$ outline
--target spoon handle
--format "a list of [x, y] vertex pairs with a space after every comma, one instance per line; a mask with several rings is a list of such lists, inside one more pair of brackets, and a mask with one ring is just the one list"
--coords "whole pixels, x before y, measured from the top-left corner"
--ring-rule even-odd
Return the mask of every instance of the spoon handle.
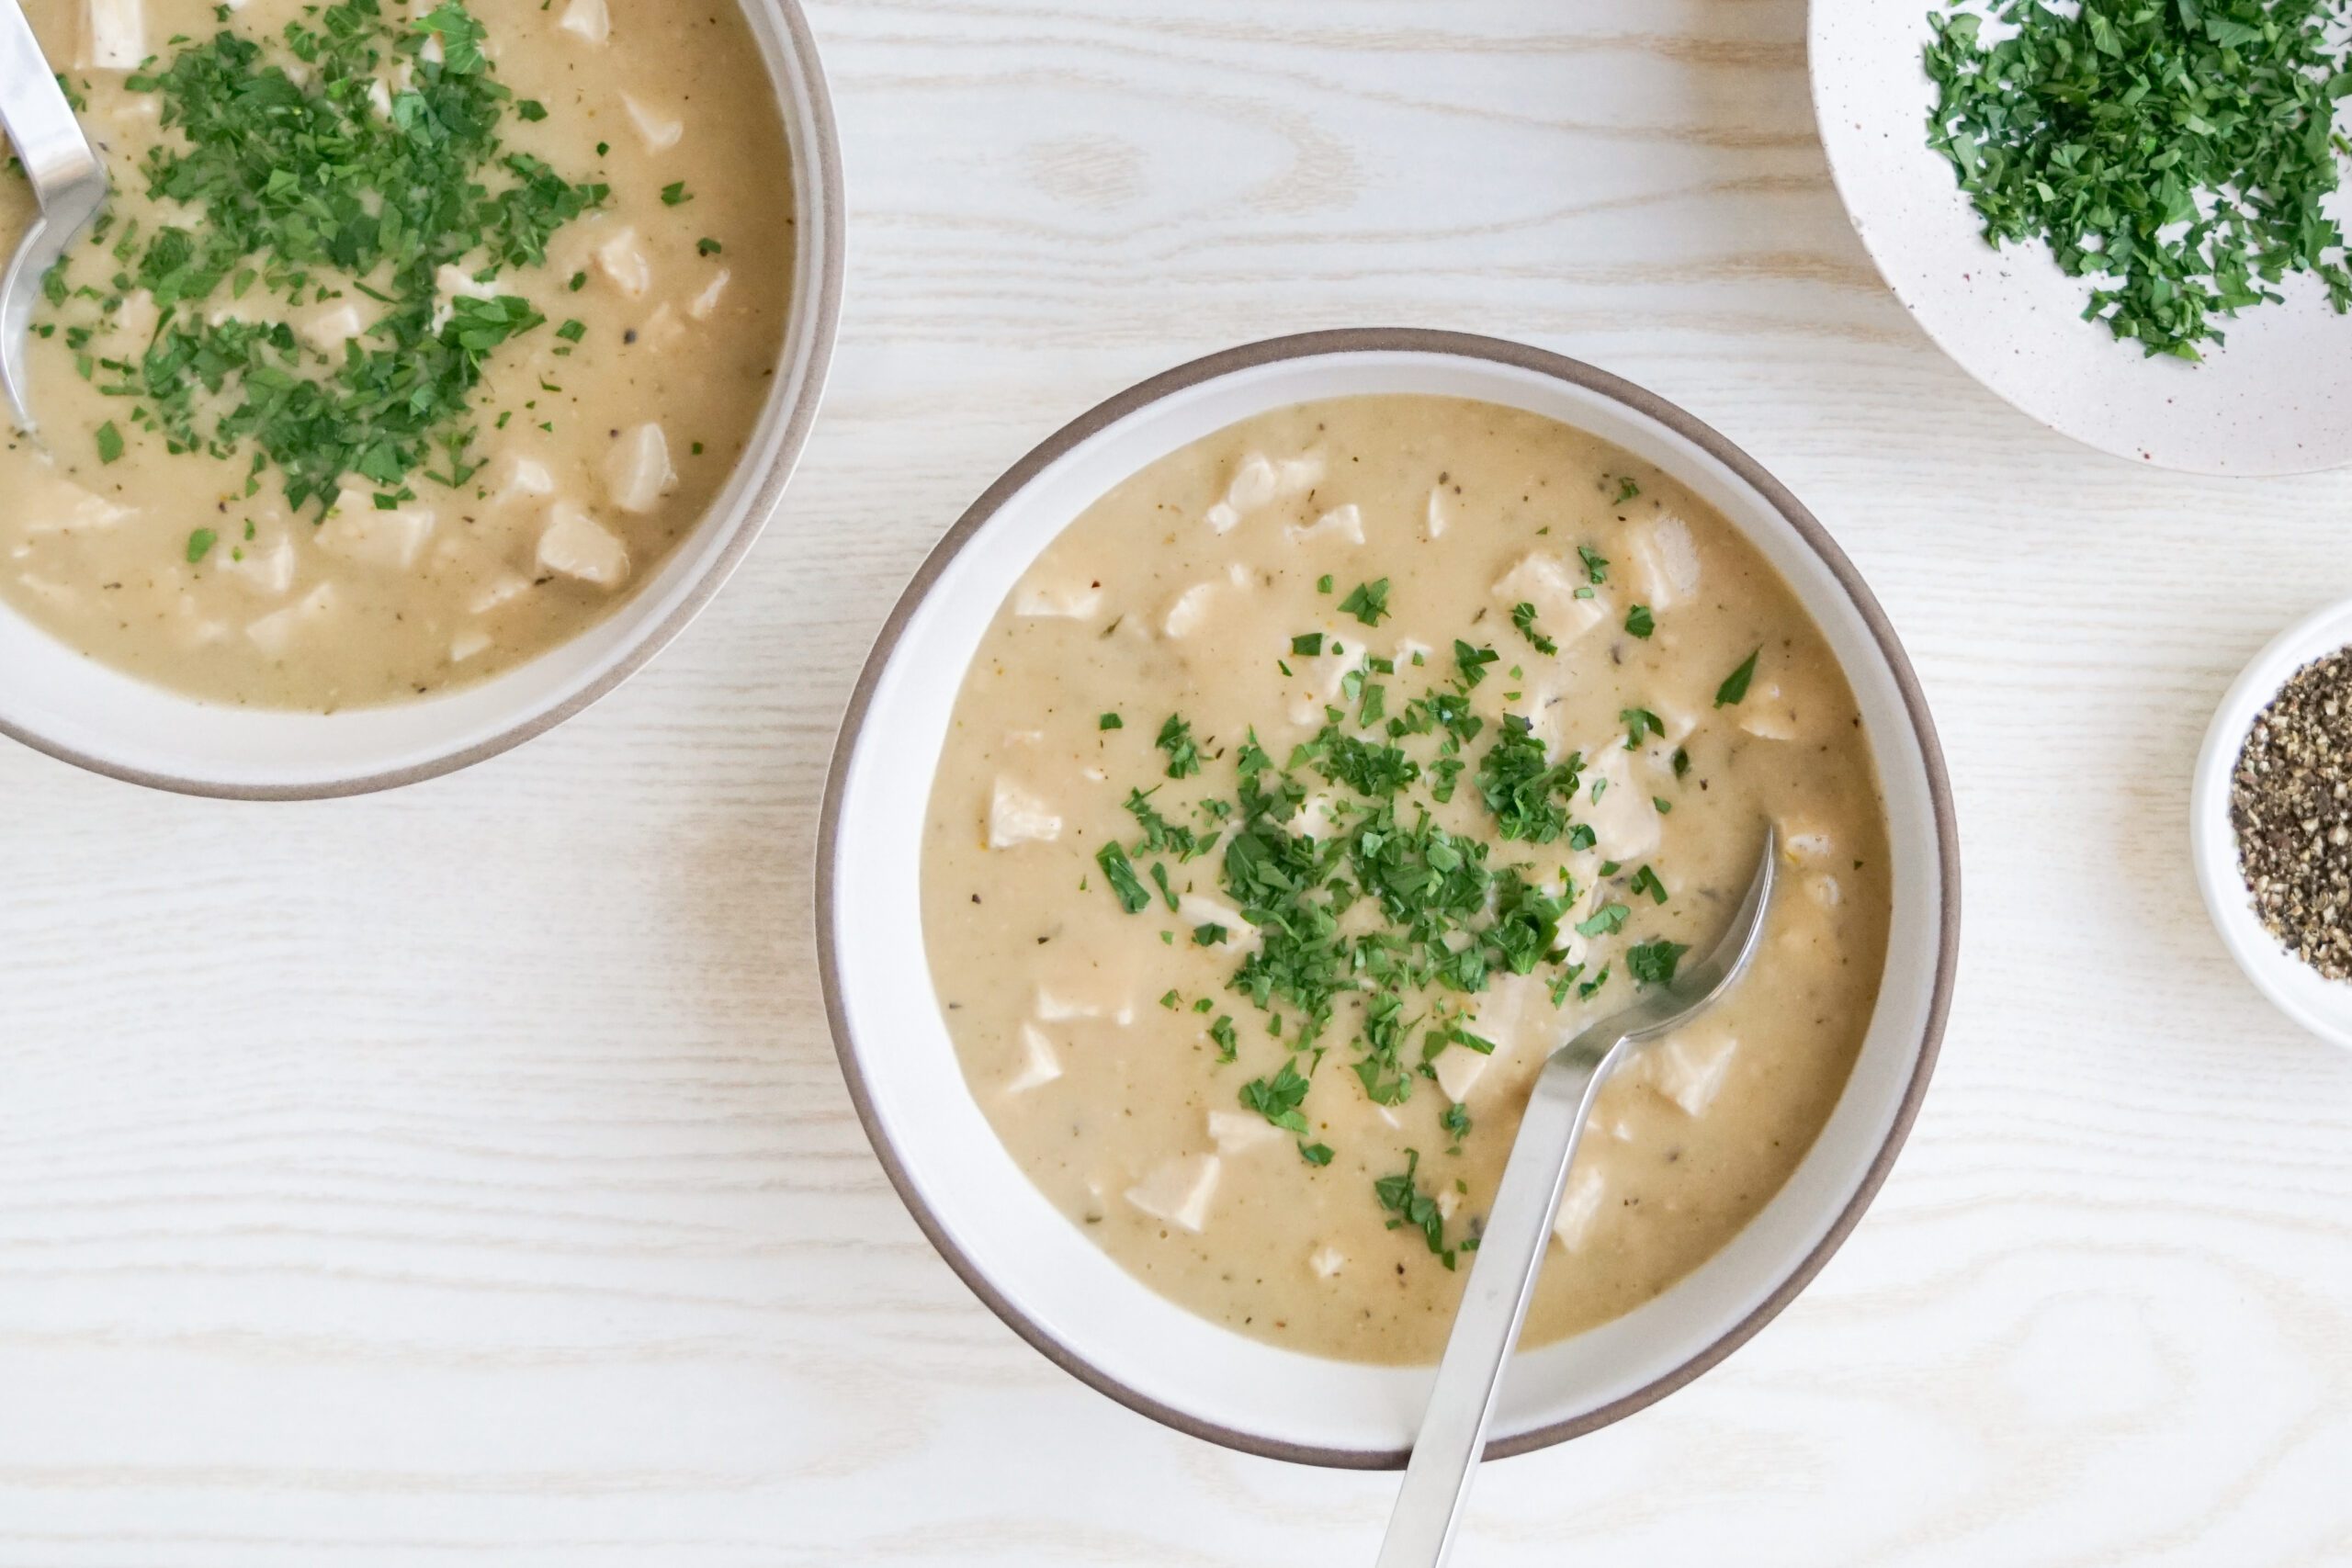
[[1502, 1371], [1517, 1342], [1593, 1092], [1623, 1042], [1620, 1037], [1585, 1035], [1556, 1053], [1539, 1073], [1470, 1268], [1465, 1293], [1451, 1333], [1377, 1562], [1377, 1568], [1435, 1568], [1446, 1560], [1497, 1400]]
[[53, 183], [86, 168], [90, 161], [88, 144], [17, 0], [0, 0], [0, 124], [44, 205]]

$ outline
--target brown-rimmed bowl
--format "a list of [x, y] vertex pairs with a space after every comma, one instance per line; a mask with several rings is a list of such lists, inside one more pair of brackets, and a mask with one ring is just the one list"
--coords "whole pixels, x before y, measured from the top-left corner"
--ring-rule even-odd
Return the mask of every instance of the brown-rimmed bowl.
[[838, 133], [815, 41], [797, 0], [740, 0], [776, 91], [787, 140], [796, 237], [791, 309], [772, 388], [743, 457], [696, 527], [626, 602], [575, 637], [479, 684], [418, 701], [326, 714], [243, 708], [201, 702], [101, 665], [0, 605], [0, 732], [74, 764], [137, 784], [189, 794], [248, 799], [312, 798], [363, 794], [439, 775], [495, 755], [554, 727], [616, 687], [687, 625], [725, 582], [776, 508], [815, 419], [836, 335], [842, 283], [845, 220]]
[[1958, 947], [1959, 863], [1949, 783], [1922, 694], [1891, 626], [1852, 566], [1809, 512], [1748, 457], [1679, 408], [1593, 367], [1520, 344], [1448, 333], [1365, 329], [1275, 339], [1198, 360], [1110, 399], [1046, 441], [980, 496], [930, 557], [891, 615], [856, 687], [828, 782], [817, 869], [820, 961], [830, 1021], [857, 1111], [889, 1176], [927, 1235], [980, 1299], [1048, 1358], [1107, 1394], [1177, 1428], [1263, 1456], [1340, 1467], [1396, 1467], [1405, 1461], [1432, 1371], [1324, 1359], [1248, 1338], [1187, 1313], [1125, 1272], [1048, 1202], [1006, 1152], [965, 1083], [915, 933], [928, 798], [963, 672], [1001, 604], [1040, 552], [1098, 496], [1151, 462], [1227, 425], [1275, 407], [1340, 396], [1411, 392], [1485, 400], [1589, 430], [1665, 469], [1714, 506], [1772, 561], [1822, 628], [1854, 687], [1882, 781], [1894, 859], [1893, 931], [1880, 1002], [1848, 1086], [1814, 1147], [1759, 1215], [1713, 1258], [1658, 1297], [1608, 1325], [1518, 1357], [1507, 1382], [1488, 1457], [1517, 1453], [1595, 1429], [1668, 1394], [1721, 1360], [1789, 1303], [1851, 1230], [1885, 1178], [1925, 1093], [1949, 1002]]

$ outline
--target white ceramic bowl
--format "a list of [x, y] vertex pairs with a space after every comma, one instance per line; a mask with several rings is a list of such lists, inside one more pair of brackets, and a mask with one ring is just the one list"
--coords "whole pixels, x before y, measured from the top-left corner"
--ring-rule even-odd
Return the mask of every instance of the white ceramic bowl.
[[1947, 780], [1921, 696], [1893, 632], [1849, 563], [1796, 500], [1724, 438], [1651, 394], [1578, 363], [1510, 344], [1446, 333], [1373, 331], [1311, 334], [1239, 348], [1182, 367], [1113, 399], [1049, 439], [983, 494], [929, 558], [890, 618], [855, 693], [829, 782], [817, 866], [820, 959], [831, 1021], [852, 1092], [878, 1155], [920, 1224], [976, 1293], [1043, 1352], [1100, 1390], [1176, 1427], [1261, 1454], [1337, 1466], [1396, 1466], [1405, 1457], [1432, 1373], [1326, 1360], [1246, 1338], [1182, 1311], [1125, 1273], [1049, 1204], [1008, 1156], [967, 1088], [915, 938], [921, 867], [919, 831], [962, 674], [1000, 604], [1044, 547], [1101, 493], [1161, 456], [1243, 418], [1283, 404], [1357, 393], [1426, 393], [1484, 400], [1544, 414], [1596, 433], [1674, 473], [1751, 537], [1792, 584], [1843, 660], [1861, 705], [1884, 788], [1894, 856], [1893, 941], [1882, 1000], [1851, 1079], [1820, 1139], [1779, 1195], [1722, 1253], [1659, 1298], [1604, 1327], [1521, 1356], [1506, 1388], [1490, 1455], [1516, 1452], [1591, 1429], [1665, 1394], [1722, 1359], [1790, 1301], [1849, 1231], [1888, 1169], [1925, 1089], [1947, 1005], [1957, 943], [1959, 868]]
[[1926, 333], [1969, 374], [2025, 413], [2070, 437], [2132, 461], [2211, 474], [2255, 475], [2308, 471], [2352, 462], [2352, 320], [2333, 310], [2316, 279], [2298, 276], [2281, 288], [2286, 300], [2220, 322], [2228, 343], [2200, 364], [2145, 356], [2135, 344], [2115, 341], [2105, 327], [2079, 320], [2092, 285], [2064, 274], [2043, 243], [1992, 249], [1947, 160], [1925, 141], [1936, 91], [1921, 62], [1935, 0], [1810, 0], [1809, 65], [1817, 125], [1833, 178], [1857, 232], [1890, 287]]
[[424, 701], [323, 715], [209, 705], [103, 667], [0, 605], [0, 733], [98, 773], [183, 793], [263, 800], [355, 795], [436, 776], [499, 753], [563, 721], [618, 685], [690, 622], [740, 561], [777, 504], [814, 420], [835, 336], [842, 276], [843, 212], [837, 130], [815, 45], [797, 0], [741, 0], [776, 88], [789, 143], [797, 231], [793, 304], [774, 387], [741, 463], [696, 529], [620, 608], [581, 636], [485, 682]]
[[2192, 853], [2201, 896], [2222, 941], [2248, 978], [2283, 1012], [2312, 1032], [2339, 1046], [2352, 1048], [2352, 982], [2328, 981], [2299, 960], [2262, 926], [2240, 872], [2236, 835], [2230, 819], [2233, 774], [2254, 720], [2292, 674], [2306, 664], [2352, 645], [2352, 599], [2320, 609], [2280, 634], [2245, 667], [2222, 700], [2209, 728], [2196, 766], [2190, 803]]

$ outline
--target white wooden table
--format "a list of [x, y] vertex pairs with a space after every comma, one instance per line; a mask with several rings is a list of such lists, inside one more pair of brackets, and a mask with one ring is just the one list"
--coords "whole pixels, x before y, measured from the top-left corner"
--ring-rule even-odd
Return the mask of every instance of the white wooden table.
[[1959, 790], [1968, 875], [1966, 963], [1942, 1066], [1905, 1157], [1860, 1232], [1787, 1315], [1694, 1388], [1601, 1435], [1488, 1470], [1461, 1562], [1472, 1564], [2269, 1564], [2352, 1561], [2352, 1059], [2296, 1034], [2235, 976], [2207, 931], [2182, 854], [2187, 771], [2205, 716], [2237, 665], [2283, 620], [2352, 582], [2352, 477], [2225, 484], [2143, 472], [2064, 444], [1979, 390], [1917, 333], [1871, 273], [1828, 184], [1806, 105], [1801, 0], [838, 0], [815, 9], [840, 103], [853, 206], [852, 291], [828, 409], [783, 514], [714, 610], [635, 683], [554, 735], [458, 777], [363, 802], [242, 808], [143, 793], [0, 750], [0, 1554], [6, 1565], [620, 1564], [1351, 1564], [1369, 1561], [1392, 1482], [1249, 1461], [1156, 1428], [1054, 1371], [967, 1295], [900, 1212], [847, 1108], [811, 974], [809, 865], [815, 803], [838, 712], [875, 626], [934, 536], [1029, 443], [1102, 395], [1197, 352], [1286, 330], [1370, 322], [1443, 325], [1526, 338], [1626, 373], [1712, 420], [1792, 484], [1844, 541], [1905, 633], [1939, 713]]

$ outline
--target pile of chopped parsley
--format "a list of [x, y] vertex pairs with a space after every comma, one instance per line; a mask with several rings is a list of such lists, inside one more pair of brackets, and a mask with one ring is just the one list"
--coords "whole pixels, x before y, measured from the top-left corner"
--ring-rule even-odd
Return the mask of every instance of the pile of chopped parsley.
[[[1596, 869], [1607, 890], [1583, 919], [1566, 925], [1588, 895], [1561, 861], [1567, 852], [1608, 850], [1579, 813], [1608, 787], [1575, 751], [1554, 762], [1525, 716], [1479, 714], [1471, 698], [1502, 654], [1457, 639], [1449, 672], [1418, 653], [1405, 671], [1393, 660], [1363, 654], [1316, 734], [1278, 762], [1251, 729], [1229, 748], [1198, 736], [1182, 715], [1169, 715], [1157, 732], [1163, 780], [1127, 797], [1137, 837], [1102, 844], [1095, 858], [1107, 891], [1127, 915], [1163, 919], [1179, 912], [1182, 894], [1212, 884], [1258, 937], [1227, 979], [1279, 1053], [1276, 1067], [1238, 1086], [1239, 1103], [1292, 1134], [1305, 1162], [1328, 1166], [1335, 1151], [1312, 1138], [1302, 1103], [1326, 1055], [1338, 1048], [1365, 1098], [1385, 1107], [1408, 1101], [1449, 1045], [1491, 1055], [1497, 1043], [1475, 1032], [1473, 998], [1501, 975], [1542, 976], [1555, 1008], [1593, 998], [1611, 982], [1612, 964], [1569, 960], [1567, 930], [1589, 939], [1616, 938], [1669, 897], [1655, 868], [1602, 861]], [[1375, 1194], [1396, 1227], [1417, 1229], [1449, 1269], [1476, 1234], [1448, 1243], [1436, 1202], [1416, 1184], [1417, 1153], [1403, 1174], [1380, 1179]], [[1634, 941], [1621, 953], [1631, 985], [1668, 984], [1687, 948], [1666, 939]], [[1239, 1063], [1243, 1043], [1233, 1012], [1170, 989], [1160, 1005], [1205, 1016], [1220, 1066]], [[1224, 772], [1229, 755], [1231, 785], [1215, 784], [1186, 808], [1169, 798], [1170, 782], [1205, 777], [1204, 761]], [[1464, 802], [1509, 852], [1436, 819], [1467, 784]], [[1210, 923], [1162, 931], [1163, 940], [1213, 949], [1238, 932]], [[1758, 661], [1753, 655], [1718, 690], [1717, 707], [1742, 702]], [[1627, 709], [1627, 750], [1664, 728], [1647, 709]], [[1457, 1152], [1472, 1121], [1458, 1103], [1440, 1118]], [[1345, 653], [1320, 633], [1292, 640], [1299, 657]], [[1386, 614], [1385, 581], [1351, 597]], [[1390, 689], [1410, 678], [1426, 685], [1391, 706]], [[1687, 751], [1675, 751], [1676, 781], [1690, 771]], [[1103, 714], [1102, 730], [1125, 728], [1121, 716]]]
[[1951, 162], [1993, 245], [2042, 239], [2066, 273], [2095, 281], [2084, 314], [2154, 355], [2199, 359], [2199, 344], [2224, 341], [2215, 320], [2281, 297], [2276, 287], [2290, 273], [2318, 277], [2338, 313], [2352, 304], [2343, 233], [2324, 205], [2337, 186], [2344, 141], [2332, 127], [2335, 101], [2352, 90], [2340, 0], [2085, 0], [2062, 11], [2044, 0], [1998, 0], [1987, 18], [1973, 11], [1934, 15], [1924, 64], [1938, 91], [1928, 141]]
[[[62, 265], [46, 281], [53, 305], [81, 296], [111, 320], [134, 289], [152, 293], [160, 320], [144, 344], [107, 344], [91, 325], [66, 331], [82, 375], [131, 404], [126, 422], [157, 434], [171, 450], [230, 457], [251, 443], [250, 495], [274, 466], [291, 506], [332, 510], [351, 475], [368, 482], [386, 509], [413, 497], [413, 477], [456, 488], [475, 473], [471, 399], [490, 353], [546, 320], [526, 299], [494, 288], [502, 272], [544, 264], [549, 237], [608, 196], [502, 143], [500, 126], [508, 113], [535, 121], [548, 112], [493, 81], [480, 23], [456, 0], [412, 21], [387, 19], [376, 0], [338, 0], [286, 27], [278, 51], [224, 28], [206, 41], [179, 40], [170, 62], [128, 77], [129, 90], [158, 94], [163, 125], [180, 135], [152, 149], [141, 168], [149, 197], [201, 213], [188, 224], [105, 221], [93, 241], [115, 265], [103, 283], [74, 284]], [[361, 302], [373, 322], [333, 354], [311, 349], [283, 317], [345, 299]], [[435, 278], [444, 266], [458, 266], [479, 293], [444, 294]]]

